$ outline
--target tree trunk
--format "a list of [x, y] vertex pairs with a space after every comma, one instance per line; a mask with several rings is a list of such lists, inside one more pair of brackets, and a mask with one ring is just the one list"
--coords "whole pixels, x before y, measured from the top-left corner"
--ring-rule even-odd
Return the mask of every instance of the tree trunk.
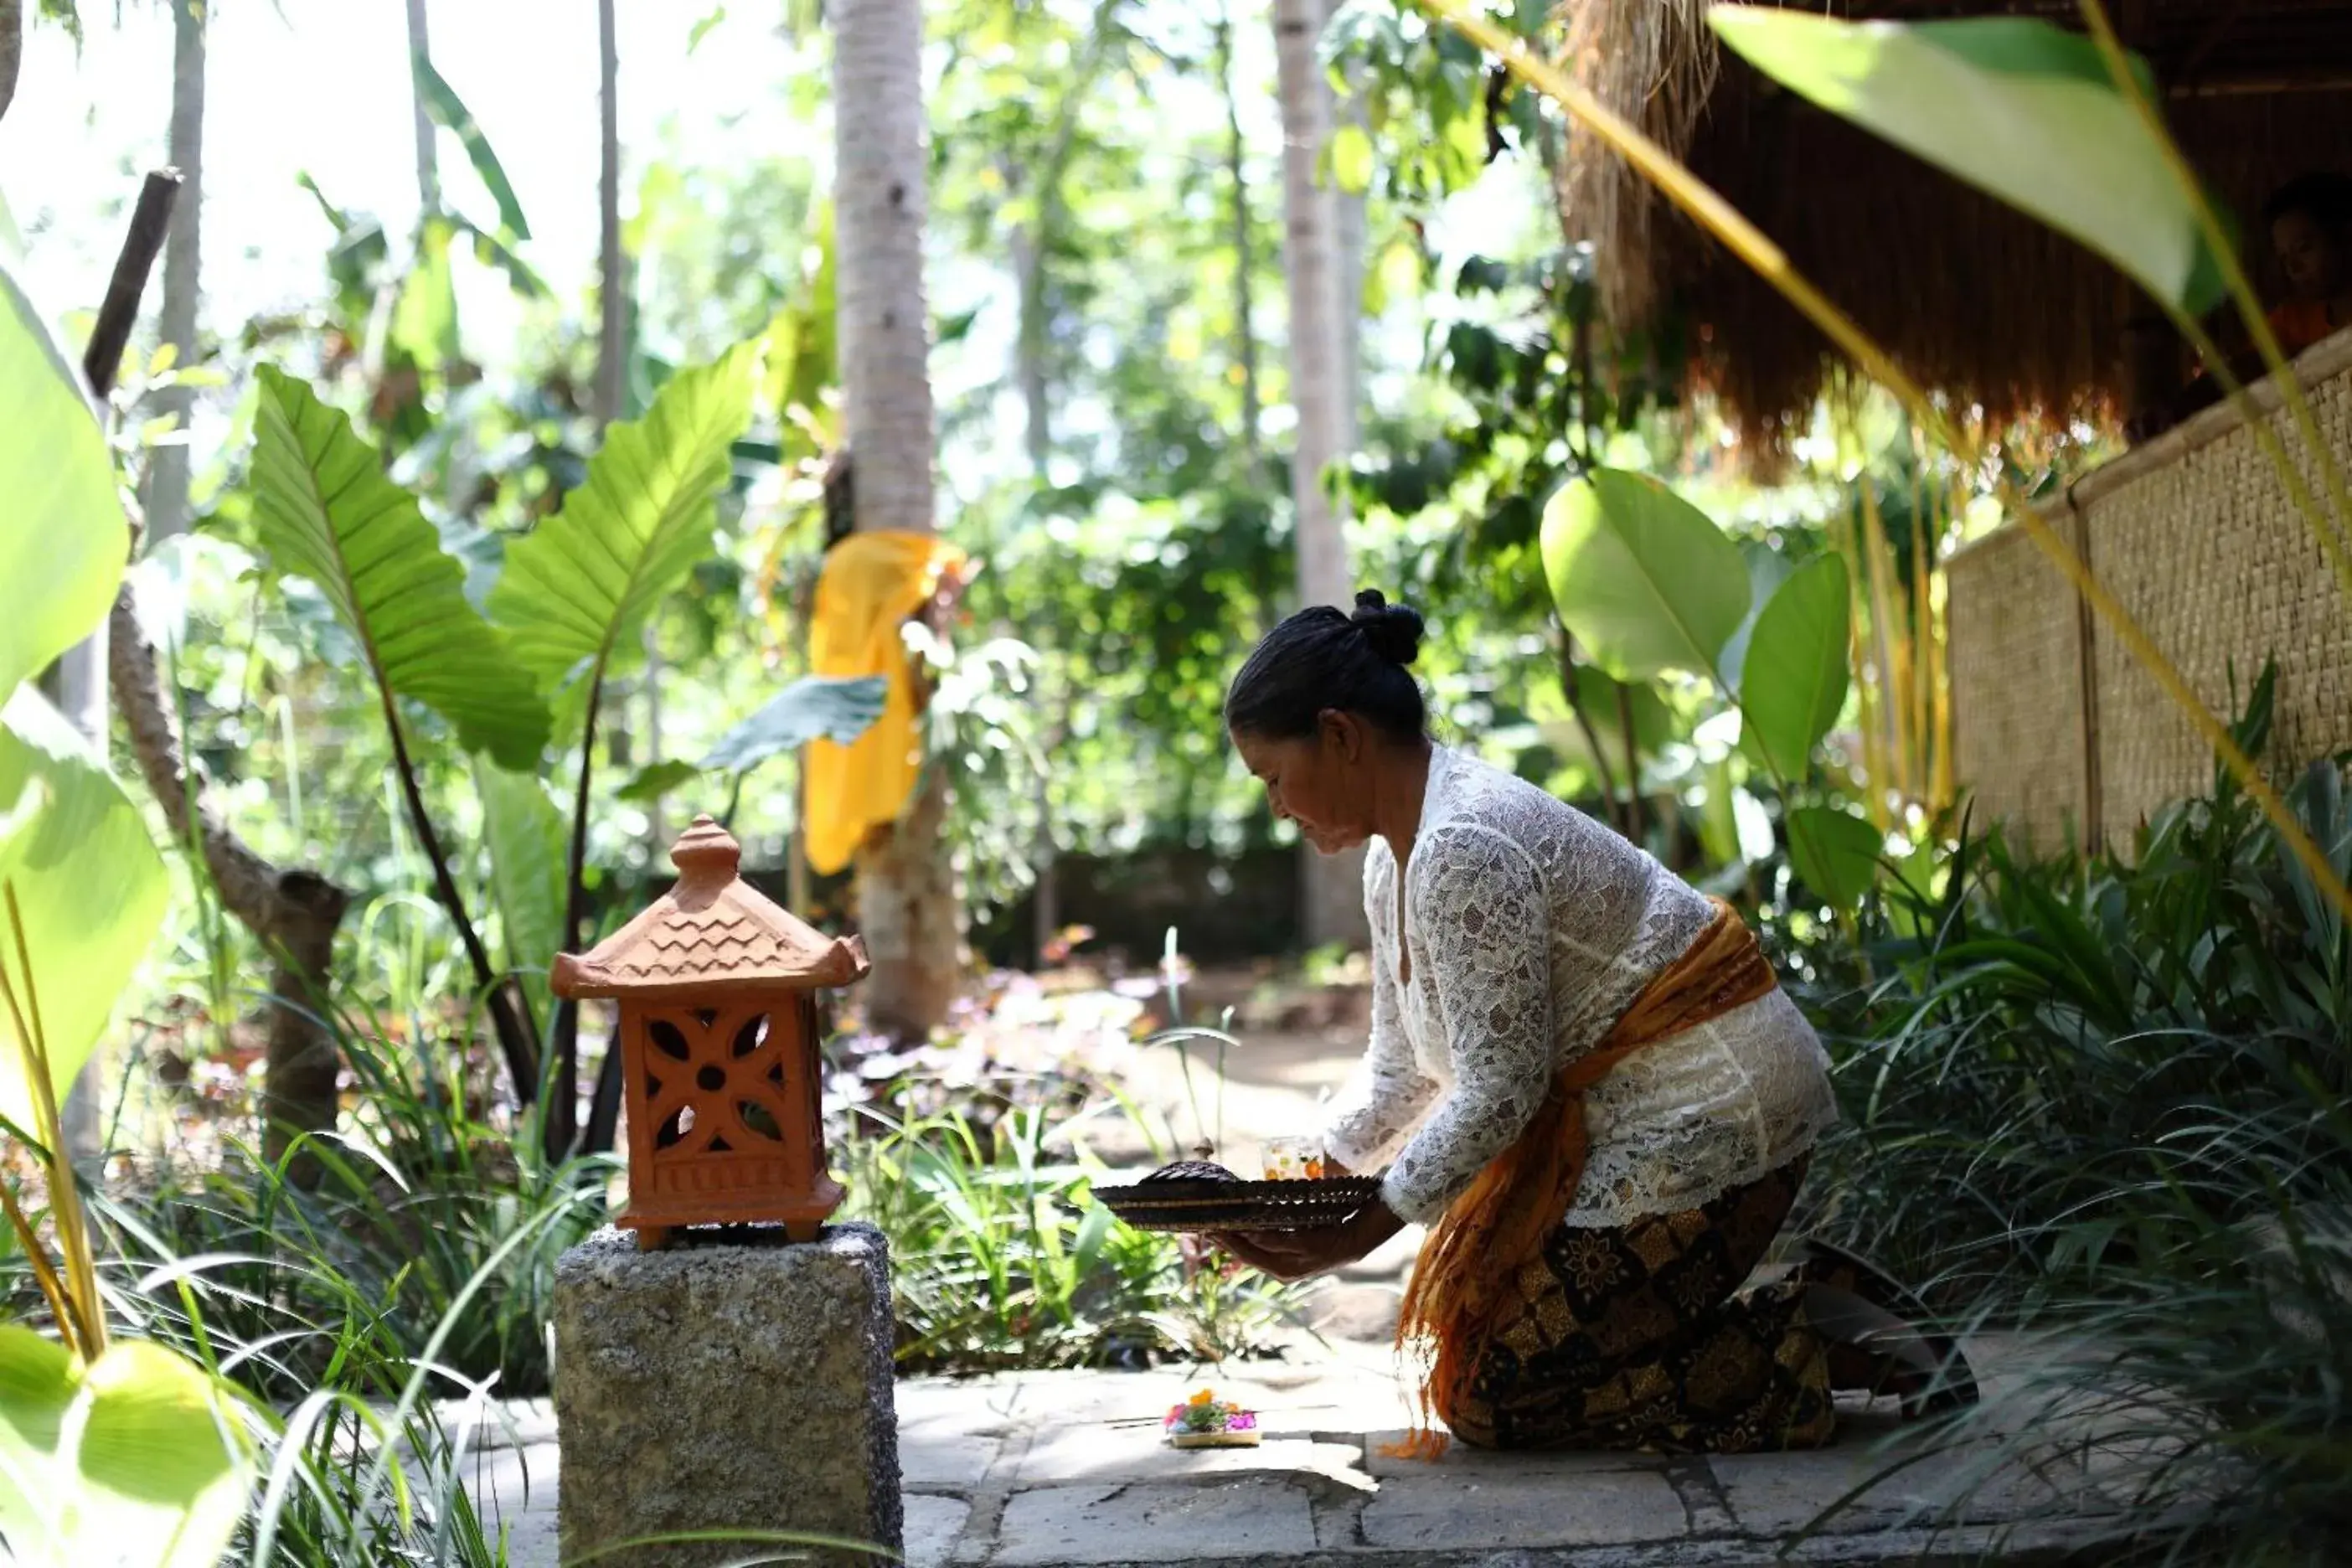
[[[299, 1131], [332, 1131], [337, 1121], [336, 1084], [340, 1063], [334, 1034], [317, 1021], [330, 1016], [331, 960], [336, 933], [350, 900], [347, 891], [310, 872], [281, 868], [261, 858], [224, 825], [202, 799], [202, 780], [192, 778], [173, 721], [174, 705], [162, 685], [153, 651], [139, 627], [131, 588], [125, 584], [110, 622], [110, 663], [113, 695], [123, 714], [136, 760], [175, 837], [201, 858], [224, 906], [270, 950], [276, 963], [267, 1047], [264, 1100], [266, 1155], [276, 1160]], [[316, 1163], [297, 1161], [297, 1179], [309, 1179]]]
[[[1345, 531], [1347, 501], [1326, 486], [1330, 471], [1346, 459], [1353, 418], [1347, 379], [1352, 353], [1341, 279], [1345, 260], [1345, 230], [1338, 195], [1318, 179], [1318, 164], [1333, 125], [1334, 98], [1315, 52], [1326, 11], [1325, 0], [1275, 0], [1278, 91], [1284, 125], [1285, 267], [1290, 311], [1291, 391], [1298, 425], [1292, 479], [1298, 595], [1303, 605], [1353, 604]], [[1365, 942], [1360, 851], [1326, 858], [1302, 845], [1302, 923], [1307, 945]]]
[[1083, 106], [1108, 58], [1114, 16], [1125, 0], [1097, 0], [1086, 46], [1056, 106], [1051, 131], [1028, 169], [1003, 169], [1007, 191], [1019, 192], [1024, 181], [1032, 187], [1031, 222], [1014, 226], [1007, 238], [1018, 285], [1019, 314], [1015, 370], [1024, 403], [1026, 450], [1035, 477], [1044, 479], [1052, 447], [1050, 384], [1046, 355], [1051, 328], [1045, 290], [1047, 260], [1062, 213], [1064, 180], [1073, 153]]
[[[1007, 238], [1018, 281], [1019, 315], [1015, 371], [1024, 406], [1025, 447], [1034, 482], [1049, 484], [1053, 440], [1049, 349], [1051, 331], [1045, 266], [1063, 210], [1063, 184], [1074, 150], [1083, 105], [1108, 59], [1115, 14], [1124, 0], [1098, 0], [1086, 49], [1058, 104], [1053, 132], [1027, 176], [1034, 184], [1031, 223], [1014, 226]], [[1032, 847], [1034, 878], [1033, 931], [1041, 964], [1059, 929], [1058, 847], [1055, 836], [1051, 780], [1042, 775], [1035, 781], [1037, 827]], [[1007, 189], [1019, 189], [1019, 174], [1007, 172]]]
[[[854, 504], [856, 529], [929, 532], [935, 529], [935, 413], [928, 374], [929, 316], [923, 273], [923, 239], [927, 211], [921, 0], [842, 0], [835, 10], [834, 102], [842, 109], [836, 130], [838, 333], [848, 445], [856, 465]], [[865, 989], [866, 1005], [876, 1026], [899, 1037], [920, 1037], [943, 1020], [957, 984], [961, 942], [957, 891], [941, 834], [947, 801], [944, 772], [929, 768], [902, 820], [859, 855], [856, 870], [857, 919], [875, 967]]]
[[[415, 152], [421, 210], [428, 214], [437, 211], [440, 205], [435, 128], [421, 90], [412, 88]], [[430, 59], [427, 0], [406, 0], [406, 14], [410, 49], [413, 58]]]
[[[625, 413], [628, 343], [627, 281], [620, 216], [621, 153], [618, 131], [618, 57], [615, 0], [598, 0], [600, 83], [599, 275], [600, 337], [592, 405], [600, 437]], [[560, 1158], [573, 1146], [579, 1093], [578, 1004], [568, 999], [558, 1004], [553, 1037], [557, 1065], [546, 1113], [545, 1143], [551, 1155]], [[610, 1037], [595, 1080], [582, 1149], [589, 1152], [607, 1152], [616, 1141], [622, 1089], [618, 1036]], [[600, 703], [612, 710], [606, 755], [619, 765], [629, 745], [628, 692], [607, 681]], [[651, 741], [657, 756], [660, 722], [658, 697], [659, 661], [654, 629], [649, 621], [643, 633], [646, 664], [643, 675]], [[566, 950], [576, 951], [588, 941], [577, 884], [567, 891]], [[583, 734], [576, 814], [584, 816], [589, 803], [586, 789], [596, 726], [593, 721]], [[648, 864], [658, 869], [662, 840], [659, 805], [650, 815]]]
[[1024, 409], [1024, 446], [1033, 479], [1041, 485], [1046, 482], [1052, 448], [1050, 384], [1045, 357], [1047, 326], [1041, 222], [1013, 226], [1007, 237], [1007, 247], [1015, 268], [1019, 310], [1015, 351], [1015, 373]]
[[[1341, 456], [1351, 456], [1358, 442], [1362, 395], [1361, 338], [1366, 240], [1367, 201], [1364, 195], [1335, 191], [1333, 196], [1339, 221], [1335, 267], [1339, 370]], [[1351, 72], [1349, 95], [1337, 102], [1335, 123], [1353, 126], [1370, 134], [1369, 114], [1360, 84]], [[1338, 12], [1343, 0], [1325, 0], [1324, 25]]]
[[620, 209], [620, 155], [617, 101], [617, 44], [614, 0], [597, 0], [600, 43], [600, 257], [599, 278], [600, 327], [593, 411], [600, 431], [625, 414], [626, 356], [626, 285]]
[[[181, 186], [173, 211], [163, 263], [160, 323], [161, 340], [175, 351], [177, 365], [184, 370], [196, 363], [200, 273], [200, 236], [203, 198], [203, 144], [206, 66], [206, 7], [203, 0], [173, 0], [174, 38], [173, 98], [169, 135], [170, 158], [181, 175]], [[184, 444], [156, 448], [152, 456], [144, 503], [148, 537], [154, 541], [185, 531], [191, 523], [190, 489], [192, 452]], [[155, 395], [156, 413], [172, 417], [183, 432], [190, 425], [195, 400], [193, 387], [173, 385]]]
[[[618, 127], [618, 52], [615, 0], [598, 0], [600, 52], [599, 309], [598, 355], [593, 409], [601, 442], [605, 430], [628, 415], [631, 286], [621, 211], [622, 156]], [[656, 624], [659, 614], [657, 605], [643, 630], [641, 641], [645, 662], [632, 689], [608, 689], [607, 699], [615, 710], [611, 733], [631, 750], [634, 765], [649, 768], [662, 761], [661, 658]], [[646, 847], [649, 865], [659, 869], [670, 843], [659, 800], [649, 806]], [[645, 711], [642, 737], [625, 717], [632, 699], [641, 699]]]
[[945, 771], [926, 767], [908, 810], [896, 826], [860, 854], [856, 864], [856, 919], [873, 964], [864, 998], [869, 1028], [896, 1041], [920, 1041], [944, 1021], [958, 988], [961, 942], [959, 889], [942, 834], [949, 800]]
[[[155, 171], [147, 175], [83, 354], [83, 372], [102, 409], [112, 388], [157, 257], [168, 239], [173, 205], [184, 190], [176, 171]], [[46, 671], [41, 682], [66, 719], [79, 732], [103, 764], [110, 748], [107, 695], [109, 648], [108, 628], [102, 623]], [[62, 1107], [59, 1130], [68, 1163], [92, 1180], [102, 1177], [103, 1136], [100, 1111], [103, 1086], [102, 1052], [94, 1052], [79, 1069]], [[21, 14], [8, 15], [10, 45], [21, 42]], [[9, 63], [12, 89], [15, 66]]]
[[1262, 465], [1261, 438], [1262, 397], [1254, 301], [1255, 237], [1245, 164], [1245, 142], [1241, 123], [1234, 63], [1234, 30], [1229, 3], [1216, 26], [1216, 49], [1221, 87], [1225, 100], [1232, 239], [1235, 258], [1234, 353], [1241, 379], [1243, 449], [1250, 479], [1257, 479]]

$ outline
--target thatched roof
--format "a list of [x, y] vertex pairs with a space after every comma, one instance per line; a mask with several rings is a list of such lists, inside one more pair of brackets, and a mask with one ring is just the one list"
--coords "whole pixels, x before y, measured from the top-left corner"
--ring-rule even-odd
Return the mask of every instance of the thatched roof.
[[[1994, 416], [2111, 412], [2123, 393], [2118, 361], [2121, 323], [2150, 308], [2110, 265], [2038, 224], [1782, 91], [1717, 46], [1703, 24], [1704, 0], [1562, 0], [1570, 58], [1583, 83], [1664, 143], [1781, 244], [1794, 262], [1925, 380]], [[2314, 167], [2352, 167], [2352, 26], [2342, 0], [2109, 0], [2119, 32], [2156, 68], [2172, 130], [2219, 197], [2249, 219], [2279, 184]], [[1693, 372], [1749, 435], [1766, 437], [1809, 406], [1822, 380], [1826, 344], [1768, 289], [1604, 151], [1573, 136], [1557, 182], [1568, 237], [1594, 241], [1606, 310], [1619, 326], [1639, 327], [1673, 302], [1685, 307], [1699, 350]], [[1818, 0], [1805, 6], [1851, 17], [1918, 20], [1999, 12], [2079, 25], [2074, 0], [2000, 5], [1998, 0]], [[2270, 266], [2267, 244], [2249, 246], [2258, 284]]]

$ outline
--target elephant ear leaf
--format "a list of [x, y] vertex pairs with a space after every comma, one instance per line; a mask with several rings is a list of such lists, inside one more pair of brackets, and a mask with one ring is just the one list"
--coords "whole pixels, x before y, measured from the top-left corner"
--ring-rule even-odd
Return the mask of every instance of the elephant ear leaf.
[[1818, 805], [1797, 808], [1788, 813], [1786, 824], [1790, 858], [1800, 879], [1821, 899], [1841, 908], [1851, 908], [1861, 900], [1876, 879], [1883, 845], [1881, 835], [1865, 820], [1832, 806]]
[[483, 812], [483, 843], [488, 851], [491, 892], [499, 913], [508, 970], [520, 973], [535, 1012], [542, 1016], [548, 1003], [546, 973], [565, 942], [566, 837], [563, 816], [539, 776], [499, 770], [478, 763], [473, 772]]
[[708, 550], [716, 518], [714, 495], [731, 475], [731, 447], [750, 422], [759, 348], [756, 342], [740, 346], [709, 365], [683, 372], [665, 384], [643, 420], [612, 426], [583, 483], [568, 493], [558, 514], [509, 548], [505, 565], [489, 602], [490, 614], [511, 634], [518, 660], [543, 683], [560, 682], [584, 667], [592, 693], [653, 605], [671, 592]]
[[805, 677], [791, 684], [761, 709], [721, 736], [700, 764], [703, 770], [743, 772], [821, 737], [843, 745], [854, 743], [880, 716], [887, 700], [887, 683], [882, 677], [834, 678]]
[[1740, 695], [1744, 722], [1768, 765], [1780, 780], [1800, 780], [1806, 774], [1813, 748], [1837, 721], [1848, 693], [1849, 579], [1843, 557], [1827, 552], [1801, 567], [1780, 584], [1757, 618], [1744, 655]]
[[178, 1353], [152, 1342], [120, 1340], [87, 1366], [59, 1345], [19, 1326], [0, 1327], [0, 1525], [18, 1563], [28, 1564], [138, 1564], [147, 1568], [207, 1568], [221, 1561], [243, 1517], [254, 1477], [253, 1451], [240, 1430], [227, 1387]]
[[80, 378], [5, 266], [0, 266], [0, 471], [8, 474], [7, 521], [0, 526], [0, 702], [103, 619], [116, 595], [129, 551], [129, 531], [117, 495], [111, 456]]
[[1670, 669], [1712, 676], [1723, 647], [1745, 619], [1751, 597], [1748, 569], [1738, 545], [1702, 512], [1652, 476], [1595, 468], [1564, 485], [1547, 505], [1539, 539], [1545, 569], [1562, 623], [1600, 668], [1620, 682], [1641, 682]]
[[551, 731], [550, 713], [534, 682], [500, 636], [464, 596], [465, 568], [448, 553], [413, 496], [384, 475], [377, 452], [353, 430], [346, 414], [322, 404], [308, 385], [270, 366], [263, 366], [251, 482], [255, 521], [261, 543], [279, 570], [315, 583], [359, 645], [376, 685], [387, 697], [415, 700], [449, 721], [467, 751], [486, 752], [504, 768], [535, 769]]
[[[85, 739], [28, 684], [0, 703], [0, 885], [15, 897], [37, 995], [37, 1026], [46, 1038], [54, 1089], [61, 1100], [78, 1070], [106, 1031], [117, 1000], [153, 943], [170, 900], [170, 878], [139, 811]], [[28, 1067], [32, 1058], [10, 1010], [0, 1007], [0, 1110], [20, 1126], [31, 1126], [36, 1092]], [[11, 921], [0, 911], [0, 941], [12, 941]]]

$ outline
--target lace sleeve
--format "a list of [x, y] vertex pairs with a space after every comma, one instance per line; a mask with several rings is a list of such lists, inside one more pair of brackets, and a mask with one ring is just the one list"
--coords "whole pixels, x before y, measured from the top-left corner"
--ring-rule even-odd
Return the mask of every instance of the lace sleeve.
[[1542, 879], [1528, 852], [1500, 834], [1479, 826], [1441, 829], [1416, 847], [1412, 873], [1412, 917], [1444, 1032], [1456, 1087], [1398, 1157], [1384, 1184], [1384, 1201], [1408, 1221], [1432, 1219], [1524, 1131], [1547, 1099], [1551, 1074], [1550, 923]]
[[1367, 919], [1372, 937], [1373, 980], [1369, 1047], [1328, 1112], [1322, 1147], [1333, 1158], [1355, 1172], [1374, 1172], [1390, 1158], [1437, 1092], [1437, 1085], [1421, 1073], [1402, 1022], [1398, 984], [1392, 858], [1380, 850], [1367, 857], [1365, 880]]

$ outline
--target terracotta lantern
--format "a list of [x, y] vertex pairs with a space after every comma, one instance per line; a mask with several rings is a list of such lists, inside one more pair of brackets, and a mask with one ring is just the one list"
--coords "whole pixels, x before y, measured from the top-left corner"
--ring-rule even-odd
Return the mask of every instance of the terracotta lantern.
[[782, 1221], [791, 1241], [811, 1241], [845, 1195], [828, 1172], [822, 1126], [816, 990], [850, 985], [865, 976], [869, 965], [860, 940], [826, 938], [740, 879], [740, 845], [705, 816], [686, 832], [670, 852], [679, 879], [668, 893], [587, 955], [556, 957], [551, 984], [560, 997], [617, 1001], [628, 1134], [629, 1203], [615, 1223], [635, 1230], [641, 1248], [662, 1247], [676, 1226]]

